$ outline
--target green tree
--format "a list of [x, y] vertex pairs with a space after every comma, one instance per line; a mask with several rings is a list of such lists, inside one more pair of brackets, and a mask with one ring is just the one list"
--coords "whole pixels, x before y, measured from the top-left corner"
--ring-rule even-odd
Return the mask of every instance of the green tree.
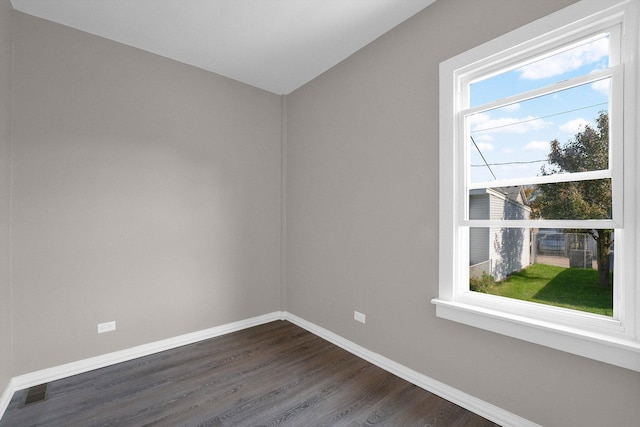
[[[535, 188], [535, 195], [532, 204], [534, 216], [549, 219], [611, 219], [612, 200], [611, 179], [568, 182], [538, 185]], [[546, 175], [568, 172], [572, 173], [606, 169], [608, 167], [609, 137], [608, 114], [602, 111], [596, 120], [596, 129], [589, 125], [562, 146], [557, 140], [552, 140], [548, 161], [550, 168], [542, 167], [541, 172]], [[609, 261], [610, 249], [613, 242], [613, 229], [582, 230], [565, 230], [590, 234], [597, 243], [597, 258], [599, 283], [603, 286], [609, 286]]]

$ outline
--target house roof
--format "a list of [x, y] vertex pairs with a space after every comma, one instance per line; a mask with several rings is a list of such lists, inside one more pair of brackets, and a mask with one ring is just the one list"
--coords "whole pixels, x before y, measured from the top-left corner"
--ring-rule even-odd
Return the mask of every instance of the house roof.
[[506, 195], [509, 200], [516, 201], [525, 205], [529, 205], [529, 202], [525, 192], [523, 186], [513, 186], [509, 187], [500, 187], [499, 189], [502, 193]]
[[477, 195], [475, 196], [486, 194], [501, 197], [513, 203], [519, 204], [524, 206], [529, 209], [529, 201], [525, 193], [523, 186], [512, 186], [510, 187], [498, 187], [494, 188], [478, 189], [470, 190], [470, 195]]

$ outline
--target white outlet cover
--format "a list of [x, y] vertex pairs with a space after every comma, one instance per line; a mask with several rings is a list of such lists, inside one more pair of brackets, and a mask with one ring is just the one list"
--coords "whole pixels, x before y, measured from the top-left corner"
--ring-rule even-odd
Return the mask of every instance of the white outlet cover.
[[365, 314], [355, 311], [354, 312], [354, 319], [359, 322], [364, 323], [366, 322], [366, 318]]
[[98, 334], [116, 330], [116, 323], [115, 321], [111, 321], [109, 322], [101, 323], [97, 325], [97, 330]]

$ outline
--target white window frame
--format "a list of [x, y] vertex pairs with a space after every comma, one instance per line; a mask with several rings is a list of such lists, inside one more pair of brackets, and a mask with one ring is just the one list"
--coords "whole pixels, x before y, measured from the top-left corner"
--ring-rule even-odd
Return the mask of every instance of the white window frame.
[[[638, 62], [640, 39], [640, 0], [584, 0], [448, 60], [440, 64], [440, 129], [439, 296], [433, 299], [439, 317], [590, 358], [640, 372], [640, 234], [639, 230], [640, 176], [640, 129], [637, 125], [640, 93]], [[466, 215], [468, 195], [464, 157], [467, 143], [464, 139], [462, 111], [469, 112], [466, 87], [473, 78], [506, 68], [509, 63], [516, 63], [581, 37], [620, 25], [621, 51], [613, 50], [610, 55], [619, 56], [620, 65], [613, 68], [610, 128], [613, 144], [608, 172], [586, 172], [593, 175], [610, 173], [613, 178], [613, 219], [574, 222], [579, 227], [616, 228], [616, 244], [614, 302], [614, 317], [608, 317], [469, 291], [469, 227], [556, 227], [570, 227], [571, 221], [469, 221]]]

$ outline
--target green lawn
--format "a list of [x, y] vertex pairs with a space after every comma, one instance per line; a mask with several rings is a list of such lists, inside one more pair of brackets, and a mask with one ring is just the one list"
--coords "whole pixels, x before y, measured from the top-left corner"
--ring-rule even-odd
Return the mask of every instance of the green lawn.
[[613, 316], [613, 286], [601, 287], [598, 283], [598, 272], [594, 269], [565, 268], [543, 264], [534, 264], [498, 283], [492, 283], [482, 288], [482, 292], [522, 300], [567, 308], [609, 316]]

